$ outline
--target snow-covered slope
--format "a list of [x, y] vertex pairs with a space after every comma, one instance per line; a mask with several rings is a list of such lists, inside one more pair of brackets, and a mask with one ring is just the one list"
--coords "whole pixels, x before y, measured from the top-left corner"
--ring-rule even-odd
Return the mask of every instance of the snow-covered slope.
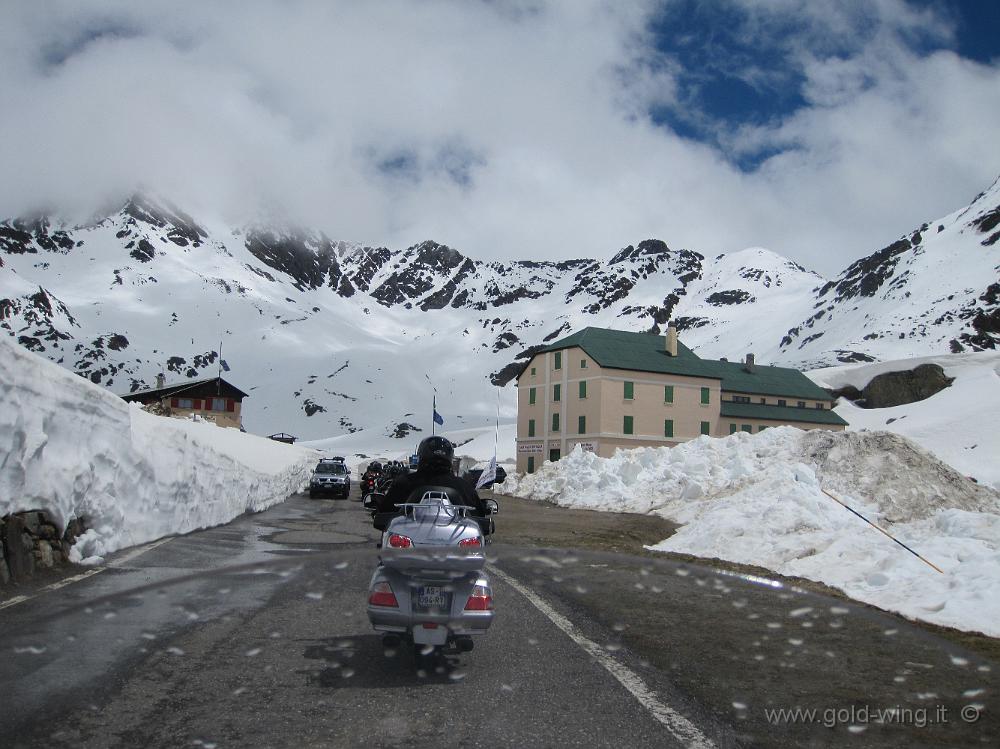
[[33, 353], [23, 350], [5, 336], [0, 337], [0, 516], [17, 511], [38, 509], [47, 510], [62, 528], [72, 518], [85, 517], [90, 528], [73, 547], [74, 560], [98, 561], [97, 556], [169, 535], [228, 522], [244, 512], [262, 510], [305, 486], [318, 453], [206, 423], [154, 416]]
[[927, 399], [895, 407], [870, 409], [859, 407], [842, 398], [834, 410], [850, 423], [849, 430], [884, 430], [899, 434], [915, 442], [962, 473], [1000, 491], [1000, 405], [1000, 351], [974, 353], [952, 354], [812, 370], [806, 374], [820, 386], [837, 389], [850, 385], [862, 390], [875, 376], [888, 372], [907, 371], [927, 363], [937, 364], [954, 380], [950, 386]]
[[[506, 383], [537, 347], [588, 325], [660, 331], [671, 318], [679, 323], [682, 340], [704, 356], [738, 358], [752, 351], [761, 363], [814, 366], [995, 347], [1000, 327], [997, 226], [1000, 221], [1000, 189], [996, 184], [968, 207], [851, 266], [831, 282], [766, 250], [752, 249], [711, 258], [652, 239], [608, 254], [607, 258], [541, 262], [486, 262], [430, 241], [400, 251], [330, 240], [324, 234], [273, 223], [234, 228], [210, 219], [195, 219], [163, 200], [136, 195], [119, 209], [82, 226], [61, 226], [47, 218], [0, 222], [0, 325], [21, 344], [120, 394], [152, 385], [161, 370], [172, 381], [215, 375], [223, 357], [230, 369], [226, 377], [251, 395], [244, 403], [244, 425], [255, 433], [288, 432], [311, 440], [357, 431], [411, 438], [429, 430], [432, 386], [449, 430], [491, 423], [496, 400], [492, 385]], [[503, 417], [513, 418], [513, 396], [506, 396]]]
[[942, 353], [995, 348], [1000, 330], [1000, 178], [967, 207], [939, 220], [928, 222], [884, 249], [855, 263], [819, 290], [811, 313], [788, 331], [781, 341], [777, 355], [789, 363], [795, 360], [811, 365], [830, 364], [830, 352], [836, 352], [840, 361], [878, 361]]

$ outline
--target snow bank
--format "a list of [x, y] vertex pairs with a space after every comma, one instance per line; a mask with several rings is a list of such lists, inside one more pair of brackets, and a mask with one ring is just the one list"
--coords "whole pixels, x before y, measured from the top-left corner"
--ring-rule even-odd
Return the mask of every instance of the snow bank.
[[[619, 452], [610, 460], [579, 450], [531, 475], [510, 476], [502, 488], [505, 493], [574, 507], [659, 514], [684, 525], [674, 536], [650, 548], [762, 566], [781, 574], [813, 579], [841, 589], [850, 596], [911, 617], [1000, 637], [1000, 496], [972, 482], [906, 439], [889, 433], [805, 431], [783, 426], [752, 435], [740, 432], [723, 439], [703, 437], [672, 448], [643, 448]], [[823, 494], [824, 488], [945, 570], [939, 574]]]
[[72, 517], [86, 517], [91, 528], [74, 546], [76, 559], [102, 556], [121, 548], [230, 521], [244, 512], [261, 510], [302, 489], [316, 460], [316, 452], [219, 427], [206, 421], [189, 421], [152, 416], [99, 387], [20, 347], [5, 336], [0, 336], [0, 515], [22, 510], [45, 509], [63, 526]]
[[839, 388], [848, 385], [861, 389], [877, 375], [888, 372], [910, 370], [922, 364], [931, 363], [940, 365], [947, 376], [955, 378], [951, 386], [925, 400], [892, 408], [863, 409], [842, 398], [834, 410], [850, 423], [849, 430], [885, 430], [900, 434], [914, 441], [963, 473], [1000, 490], [1000, 430], [996, 426], [1000, 421], [1000, 351], [944, 355], [814, 370], [804, 373], [822, 387]]

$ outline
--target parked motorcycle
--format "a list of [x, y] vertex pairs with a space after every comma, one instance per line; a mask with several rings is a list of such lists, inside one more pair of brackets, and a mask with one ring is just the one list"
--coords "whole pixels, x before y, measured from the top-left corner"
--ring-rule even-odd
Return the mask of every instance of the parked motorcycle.
[[[465, 515], [473, 508], [460, 504], [461, 498], [445, 487], [423, 491], [418, 501], [397, 505], [401, 513], [388, 522], [382, 535], [378, 563], [369, 586], [367, 613], [375, 630], [383, 633], [383, 645], [392, 649], [403, 643], [412, 644], [419, 667], [425, 666], [448, 650], [466, 652], [473, 649], [473, 637], [486, 633], [494, 618], [493, 591], [485, 569], [486, 558], [483, 532], [478, 521]], [[499, 512], [499, 507], [495, 500], [487, 500], [492, 512]]]

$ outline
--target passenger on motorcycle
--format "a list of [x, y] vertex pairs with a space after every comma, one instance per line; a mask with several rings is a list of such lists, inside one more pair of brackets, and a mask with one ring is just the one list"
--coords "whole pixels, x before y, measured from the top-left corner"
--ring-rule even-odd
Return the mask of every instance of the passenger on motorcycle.
[[[450, 441], [440, 436], [433, 436], [423, 439], [418, 448], [418, 469], [412, 473], [404, 473], [396, 477], [386, 495], [382, 497], [378, 507], [378, 513], [393, 513], [398, 511], [396, 505], [412, 501], [411, 495], [418, 489], [425, 487], [446, 487], [454, 489], [461, 496], [461, 501], [455, 504], [462, 504], [475, 508], [469, 514], [477, 518], [486, 518], [488, 514], [487, 505], [469, 482], [452, 474], [452, 464], [454, 456], [454, 447]], [[484, 525], [484, 532], [490, 532]]]

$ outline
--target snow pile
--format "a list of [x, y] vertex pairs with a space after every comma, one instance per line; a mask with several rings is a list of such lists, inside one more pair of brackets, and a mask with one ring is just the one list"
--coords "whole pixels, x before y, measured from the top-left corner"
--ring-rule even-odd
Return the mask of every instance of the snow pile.
[[[684, 525], [674, 536], [650, 548], [762, 566], [781, 574], [817, 580], [840, 589], [853, 598], [934, 623], [1000, 636], [1000, 496], [974, 483], [902, 437], [893, 434], [810, 431], [781, 426], [755, 435], [739, 433], [723, 439], [701, 438], [670, 448], [642, 448], [619, 452], [609, 460], [578, 450], [556, 463], [547, 463], [535, 474], [509, 477], [502, 490], [509, 494], [582, 508], [659, 514]], [[824, 488], [945, 571], [940, 575], [821, 492]]]
[[44, 509], [62, 526], [72, 517], [85, 517], [91, 529], [79, 539], [73, 553], [76, 559], [100, 557], [121, 548], [230, 521], [246, 511], [260, 511], [304, 487], [317, 453], [216, 426], [210, 422], [173, 419], [151, 415], [108, 392], [0, 336], [0, 515], [23, 510]]
[[939, 364], [948, 377], [955, 378], [951, 386], [925, 400], [890, 408], [870, 409], [861, 408], [842, 398], [835, 411], [849, 422], [851, 430], [886, 430], [903, 435], [930, 451], [962, 473], [1000, 490], [1000, 431], [996, 426], [1000, 421], [1000, 352], [990, 351], [917, 358], [859, 365], [850, 365], [809, 371], [804, 374], [821, 386], [835, 389], [851, 385], [861, 390], [877, 375], [888, 372], [911, 370], [924, 363]]

